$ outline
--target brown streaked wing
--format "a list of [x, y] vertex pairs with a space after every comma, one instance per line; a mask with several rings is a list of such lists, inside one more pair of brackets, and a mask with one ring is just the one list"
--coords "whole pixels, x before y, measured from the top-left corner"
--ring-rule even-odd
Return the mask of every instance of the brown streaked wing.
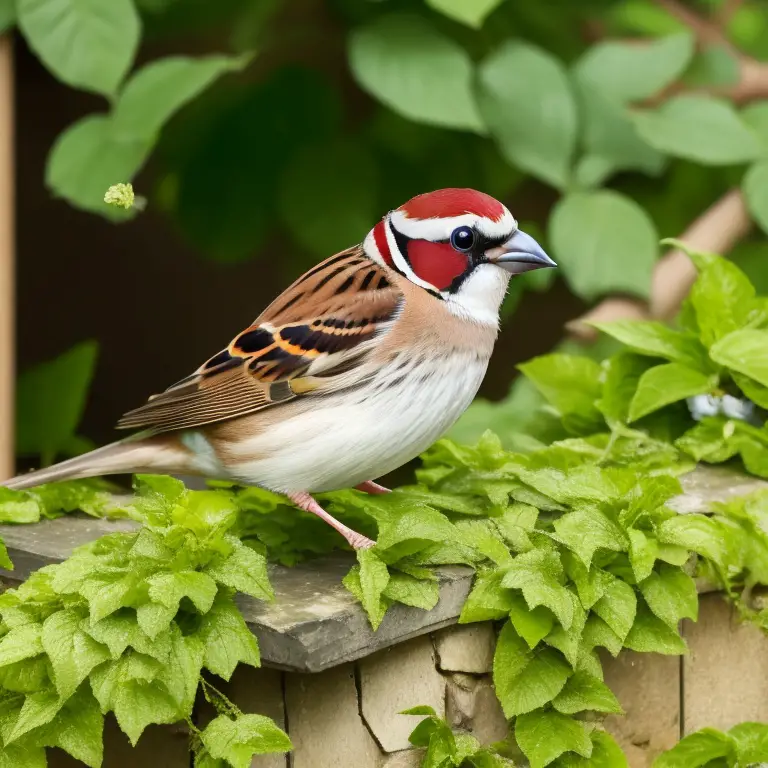
[[252, 325], [236, 337], [227, 348], [210, 359], [193, 374], [162, 393], [152, 396], [146, 404], [126, 414], [118, 424], [118, 428], [149, 429], [158, 432], [191, 428], [247, 414], [301, 396], [311, 396], [314, 385], [308, 380], [315, 376], [329, 377], [358, 365], [372, 349], [377, 334], [391, 322], [403, 294], [388, 282], [386, 271], [365, 257], [359, 247], [332, 257], [302, 276], [269, 306]]

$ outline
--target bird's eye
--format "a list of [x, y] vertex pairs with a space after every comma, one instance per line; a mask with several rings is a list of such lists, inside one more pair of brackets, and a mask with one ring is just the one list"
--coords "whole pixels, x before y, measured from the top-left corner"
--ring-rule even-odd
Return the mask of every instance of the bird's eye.
[[458, 251], [465, 252], [471, 250], [475, 242], [475, 233], [469, 226], [462, 226], [455, 229], [452, 233], [450, 239], [452, 247]]

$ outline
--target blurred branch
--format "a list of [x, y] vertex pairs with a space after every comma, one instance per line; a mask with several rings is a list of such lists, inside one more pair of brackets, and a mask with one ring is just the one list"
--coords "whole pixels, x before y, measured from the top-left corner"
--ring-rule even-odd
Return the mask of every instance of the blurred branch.
[[717, 24], [724, 34], [733, 17], [743, 4], [743, 0], [724, 0], [724, 1], [716, 16]]
[[[694, 35], [700, 47], [717, 46], [727, 49], [735, 58], [739, 66], [739, 80], [735, 85], [703, 89], [707, 92], [728, 98], [738, 104], [762, 98], [768, 98], [768, 63], [764, 63], [744, 54], [733, 46], [724, 33], [723, 28], [740, 4], [738, 0], [731, 0], [725, 3], [717, 21], [705, 18], [676, 0], [654, 0], [658, 5], [687, 26]], [[679, 93], [679, 88], [674, 90]]]
[[[566, 323], [566, 330], [577, 340], [587, 343], [594, 342], [599, 334], [587, 322], [612, 321], [622, 319], [646, 319], [669, 320], [674, 318], [696, 277], [696, 272], [689, 258], [681, 250], [673, 250], [660, 259], [654, 267], [649, 303], [627, 297], [608, 297], [581, 317]], [[724, 35], [723, 28], [732, 14], [738, 8], [739, 0], [730, 0], [726, 2], [717, 23], [703, 17], [676, 0], [654, 0], [657, 4], [690, 28], [700, 46], [718, 45], [727, 48], [739, 62], [740, 80], [734, 85], [708, 91], [726, 97], [737, 103], [768, 97], [768, 64], [756, 60], [738, 51]], [[693, 249], [725, 254], [749, 233], [753, 225], [741, 192], [736, 189], [730, 191], [698, 217], [679, 238]], [[677, 86], [661, 96], [661, 100], [681, 90]]]
[[[597, 331], [586, 323], [597, 321], [612, 321], [622, 319], [646, 319], [669, 320], [674, 318], [696, 277], [695, 267], [685, 253], [676, 249], [669, 252], [656, 263], [652, 277], [651, 296], [649, 304], [635, 299], [620, 297], [609, 297], [581, 317], [568, 323], [566, 327], [570, 334], [579, 341], [592, 342], [597, 338]], [[740, 190], [734, 189], [727, 193], [695, 220], [679, 238], [693, 249], [724, 254], [728, 252], [749, 233], [753, 225]]]

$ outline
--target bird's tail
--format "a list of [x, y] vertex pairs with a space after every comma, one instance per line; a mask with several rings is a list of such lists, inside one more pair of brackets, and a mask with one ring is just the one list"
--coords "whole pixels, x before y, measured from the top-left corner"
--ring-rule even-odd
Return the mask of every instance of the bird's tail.
[[21, 490], [51, 482], [73, 479], [80, 479], [104, 475], [146, 473], [159, 473], [164, 474], [189, 472], [189, 454], [177, 441], [162, 437], [151, 437], [133, 436], [125, 440], [119, 441], [49, 467], [18, 476], [4, 482], [0, 482], [0, 486], [16, 490]]

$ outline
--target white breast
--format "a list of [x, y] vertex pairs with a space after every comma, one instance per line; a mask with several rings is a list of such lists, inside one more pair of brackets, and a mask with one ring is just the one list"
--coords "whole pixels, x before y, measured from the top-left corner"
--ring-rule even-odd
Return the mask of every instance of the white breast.
[[351, 487], [390, 472], [423, 452], [453, 424], [472, 401], [484, 377], [488, 361], [468, 352], [458, 352], [438, 360], [409, 362], [406, 358], [397, 359], [380, 371], [374, 379], [352, 391], [331, 396], [308, 410], [273, 426], [264, 434], [238, 443], [235, 450], [244, 460], [228, 468], [233, 478], [281, 492], [300, 491], [319, 492]]

